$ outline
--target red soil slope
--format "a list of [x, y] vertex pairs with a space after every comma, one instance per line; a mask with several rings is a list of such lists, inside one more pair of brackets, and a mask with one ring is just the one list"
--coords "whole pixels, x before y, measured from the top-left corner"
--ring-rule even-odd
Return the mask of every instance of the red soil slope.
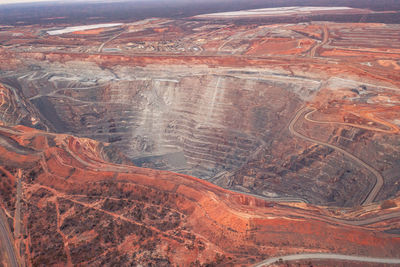
[[192, 177], [168, 172], [107, 163], [101, 157], [104, 145], [92, 140], [46, 133], [24, 127], [8, 128], [1, 127], [0, 136], [8, 145], [0, 145], [0, 155], [2, 179], [1, 204], [13, 218], [16, 189], [7, 185], [16, 183], [15, 173], [22, 168], [22, 233], [15, 242], [20, 242], [24, 259], [34, 265], [47, 264], [123, 264], [134, 263], [162, 265], [177, 264], [186, 266], [210, 263], [217, 264], [251, 264], [273, 255], [302, 252], [331, 252], [361, 255], [399, 257], [400, 239], [379, 231], [385, 226], [377, 226], [374, 230], [333, 221], [321, 214], [322, 209], [304, 204], [279, 204], [267, 202], [253, 197], [227, 191], [209, 183]]

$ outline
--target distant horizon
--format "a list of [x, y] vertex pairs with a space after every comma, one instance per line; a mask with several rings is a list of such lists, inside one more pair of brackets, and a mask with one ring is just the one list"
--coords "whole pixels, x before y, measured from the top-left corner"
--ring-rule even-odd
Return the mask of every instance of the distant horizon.
[[0, 5], [3, 4], [12, 4], [29, 3], [46, 2], [56, 2], [54, 1], [60, 2], [64, 2], [60, 0], [0, 0]]
[[[0, 0], [0, 5], [5, 4], [18, 4], [31, 3], [35, 3], [42, 2], [40, 3], [47, 2], [70, 2], [71, 0], [68, 1], [62, 0]], [[75, 2], [80, 0], [73, 0], [71, 1], [73, 1]]]
[[44, 3], [48, 2], [50, 3], [52, 2], [63, 3], [82, 2], [84, 3], [87, 2], [100, 2], [98, 3], [105, 2], [111, 2], [109, 3], [118, 2], [138, 1], [146, 1], [144, 0], [119, 0], [115, 1], [111, 0], [0, 0], [0, 5], [11, 4], [27, 4], [40, 3]]
[[[354, 8], [366, 8], [377, 11], [394, 10], [400, 10], [400, 1], [396, 2], [391, 2], [394, 0], [382, 0], [378, 2], [375, 0], [334, 0], [222, 0], [215, 1], [211, 0], [85, 0], [0, 0], [0, 25], [21, 25], [46, 24], [69, 24], [79, 25], [108, 23], [112, 22], [135, 21], [151, 17], [164, 18], [177, 18], [190, 17], [205, 14], [240, 11], [264, 8], [272, 8], [302, 6], [344, 6]], [[397, 12], [382, 16], [376, 14], [369, 16], [369, 22], [383, 22], [392, 24], [398, 23], [400, 19]], [[344, 18], [347, 20], [361, 20], [355, 16], [354, 19], [349, 17]]]

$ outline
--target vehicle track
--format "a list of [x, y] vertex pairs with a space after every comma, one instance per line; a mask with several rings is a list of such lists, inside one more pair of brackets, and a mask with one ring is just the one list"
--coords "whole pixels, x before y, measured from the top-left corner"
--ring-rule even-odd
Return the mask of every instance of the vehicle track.
[[[334, 150], [343, 154], [347, 157], [354, 161], [361, 166], [365, 168], [375, 176], [376, 178], [375, 182], [372, 188], [365, 198], [361, 203], [361, 205], [365, 205], [370, 204], [373, 202], [383, 185], [384, 180], [382, 175], [375, 169], [371, 166], [355, 156], [341, 148], [334, 145], [317, 140], [306, 136], [298, 132], [294, 128], [294, 126], [300, 117], [304, 112], [310, 109], [307, 107], [302, 107], [290, 121], [289, 128], [290, 133], [297, 137], [316, 144], [328, 147]], [[313, 110], [308, 112], [309, 113], [313, 112]]]
[[12, 236], [9, 229], [7, 225], [7, 220], [5, 215], [2, 209], [0, 207], [0, 240], [5, 247], [6, 251], [8, 255], [9, 261], [10, 266], [15, 267], [19, 267], [19, 266], [15, 250], [13, 243]]
[[14, 228], [14, 239], [17, 240], [16, 247], [19, 251], [20, 245], [20, 240], [19, 240], [21, 232], [21, 204], [22, 188], [22, 184], [21, 182], [22, 178], [22, 174], [21, 169], [18, 169], [16, 179], [17, 177], [17, 189], [16, 200], [15, 209]]
[[228, 189], [228, 190], [233, 192], [242, 194], [265, 200], [265, 201], [274, 202], [287, 202], [304, 203], [310, 203], [305, 199], [297, 197], [267, 197], [255, 194], [245, 192], [231, 189]]
[[[400, 212], [393, 212], [395, 213], [386, 214], [372, 218], [368, 218], [360, 220], [352, 220], [340, 219], [327, 216], [321, 216], [321, 220], [351, 225], [358, 226], [362, 226], [376, 223], [381, 221], [400, 217]], [[115, 164], [106, 164], [106, 166], [100, 166], [94, 162], [90, 162], [86, 159], [79, 157], [75, 152], [71, 150], [68, 143], [64, 143], [64, 146], [67, 152], [74, 158], [87, 167], [99, 171], [107, 171], [126, 172], [130, 172], [130, 166], [127, 166]], [[298, 202], [309, 203], [306, 199], [294, 197], [286, 197], [270, 198], [254, 194], [249, 193], [245, 193], [233, 190], [228, 190], [234, 192], [252, 196], [266, 201], [275, 202]], [[295, 116], [290, 123], [289, 128], [293, 134], [302, 138], [304, 136], [294, 131], [293, 127], [299, 118], [304, 112], [308, 108], [302, 108], [297, 112]], [[0, 131], [6, 132], [10, 134], [21, 135], [25, 135], [38, 134], [36, 133], [24, 133], [4, 127], [0, 127]], [[305, 138], [309, 141], [324, 145], [325, 143], [306, 137]], [[44, 135], [56, 135], [49, 133], [41, 133]], [[340, 151], [342, 151], [339, 147]], [[330, 144], [327, 145], [331, 146]]]
[[324, 24], [323, 29], [323, 38], [322, 42], [316, 45], [311, 49], [310, 53], [310, 57], [314, 59], [317, 49], [321, 47], [327, 43], [329, 39], [329, 32], [326, 24], [325, 26]]
[[100, 53], [102, 52], [105, 45], [110, 42], [114, 40], [127, 31], [126, 30], [125, 28], [124, 30], [114, 36], [113, 36], [104, 42], [100, 45], [97, 52]]
[[400, 264], [400, 259], [390, 258], [380, 258], [361, 256], [356, 256], [340, 254], [320, 253], [311, 253], [307, 254], [306, 253], [302, 254], [295, 254], [276, 257], [271, 258], [263, 261], [253, 266], [258, 267], [267, 266], [276, 263], [280, 263], [284, 261], [305, 260], [316, 259], [321, 260], [325, 259], [332, 260], [356, 261], [361, 262], [377, 263], [386, 264]]
[[[318, 121], [311, 118], [310, 118], [313, 113], [317, 111], [317, 109], [313, 107], [313, 110], [305, 115], [304, 117], [307, 121], [315, 123], [324, 124], [336, 124], [354, 127], [367, 130], [381, 132], [385, 133], [390, 134], [398, 133], [399, 131], [397, 127], [388, 123], [384, 123], [380, 121], [373, 121], [380, 124], [388, 128], [387, 130], [383, 129], [365, 126], [352, 123], [341, 122], [325, 121]], [[373, 120], [372, 118], [368, 118], [372, 120]]]

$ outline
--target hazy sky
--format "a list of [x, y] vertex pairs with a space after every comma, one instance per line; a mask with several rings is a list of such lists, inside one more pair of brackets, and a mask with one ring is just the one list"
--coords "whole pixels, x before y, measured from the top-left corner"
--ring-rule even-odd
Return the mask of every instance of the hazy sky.
[[[94, 0], [57, 0], [0, 0], [0, 5], [3, 4], [9, 4], [16, 3], [14, 4], [21, 3], [27, 3], [44, 2], [61, 2], [59, 3], [66, 2], [64, 3], [71, 2], [106, 2], [108, 1]], [[109, 0], [109, 2], [113, 2], [111, 1]]]
[[[0, 0], [0, 4], [6, 4], [17, 3], [21, 3], [38, 2], [47, 2], [51, 0]], [[56, 0], [54, 1], [61, 2], [67, 2], [69, 1]]]
[[[131, 1], [146, 2], [152, 1], [155, 2], [157, 1], [164, 2], [162, 1], [167, 2], [171, 0], [0, 0], [0, 5], [3, 4], [13, 4], [28, 3], [47, 2], [57, 2], [62, 3], [81, 2], [100, 2], [98, 3], [105, 2], [109, 2], [113, 3], [114, 2], [129, 2], [127, 1], [133, 2]], [[179, 2], [179, 0], [173, 0], [171, 1]], [[188, 0], [186, 1], [190, 1], [192, 0]]]

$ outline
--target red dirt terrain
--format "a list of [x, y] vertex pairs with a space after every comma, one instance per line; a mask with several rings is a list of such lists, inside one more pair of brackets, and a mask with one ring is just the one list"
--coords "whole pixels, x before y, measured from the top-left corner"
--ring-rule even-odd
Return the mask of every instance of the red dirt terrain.
[[[359, 22], [345, 23], [340, 20], [341, 11], [311, 12], [296, 13], [294, 8], [287, 15], [246, 17], [205, 16], [173, 19], [155, 18], [69, 32], [70, 24], [48, 24], [0, 27], [0, 246], [1, 264], [8, 266], [252, 266], [297, 264], [322, 266], [400, 264], [400, 60], [400, 28], [398, 24], [366, 23], [370, 17], [388, 16], [397, 12], [347, 8], [344, 16], [360, 16]], [[53, 34], [55, 29], [64, 29], [65, 33]], [[319, 16], [325, 16], [324, 21], [312, 21]]]
[[[185, 265], [222, 264], [227, 265], [250, 264], [281, 253], [325, 252], [371, 256], [399, 257], [400, 239], [381, 232], [385, 228], [385, 224], [358, 226], [352, 226], [351, 217], [344, 221], [335, 221], [319, 208], [304, 204], [274, 203], [225, 190], [196, 178], [163, 171], [138, 168], [130, 165], [116, 165], [105, 162], [101, 155], [104, 145], [89, 139], [81, 139], [66, 135], [51, 134], [24, 127], [9, 128], [1, 127], [0, 132], [2, 140], [7, 140], [11, 147], [1, 146], [0, 160], [6, 165], [2, 167], [2, 204], [11, 220], [15, 215], [14, 205], [17, 193], [15, 187], [17, 170], [22, 170], [21, 181], [22, 185], [21, 234], [16, 240], [24, 259], [32, 265], [51, 264], [109, 265], [114, 264], [124, 265], [133, 263], [150, 264], [159, 266], [172, 264]], [[374, 216], [380, 217], [385, 212], [377, 210]]]

